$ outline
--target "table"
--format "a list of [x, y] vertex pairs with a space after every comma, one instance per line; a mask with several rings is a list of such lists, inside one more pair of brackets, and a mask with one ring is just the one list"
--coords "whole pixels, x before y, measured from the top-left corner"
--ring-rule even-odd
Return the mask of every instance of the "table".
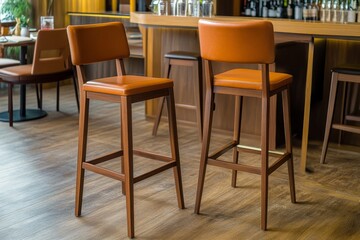
[[[212, 20], [227, 21], [235, 21], [266, 20], [271, 21], [274, 27], [276, 42], [295, 41], [299, 41], [308, 43], [308, 53], [306, 79], [305, 92], [302, 140], [300, 170], [305, 173], [306, 167], [310, 113], [312, 83], [313, 62], [314, 54], [314, 38], [330, 38], [356, 40], [360, 40], [360, 23], [348, 23], [318, 22], [320, 21], [312, 22], [302, 21], [287, 19], [270, 19], [248, 17], [216, 16], [208, 19]], [[144, 47], [146, 64], [146, 74], [149, 76], [155, 76], [157, 71], [154, 67], [154, 63], [159, 61], [156, 57], [155, 49], [157, 48], [158, 42], [154, 33], [154, 29], [159, 28], [169, 28], [175, 30], [181, 28], [189, 28], [196, 29], [200, 18], [193, 17], [160, 16], [149, 13], [131, 12], [130, 22], [138, 23], [143, 34]]]
[[[26, 109], [26, 85], [20, 85], [20, 110], [13, 110], [13, 121], [15, 122], [31, 120], [38, 119], [46, 116], [48, 114], [44, 111], [39, 109]], [[0, 42], [0, 57], [4, 57], [4, 51], [6, 47], [15, 47], [20, 46], [20, 64], [27, 64], [27, 50], [28, 46], [31, 46], [35, 44], [35, 40], [31, 38], [26, 37], [12, 36], [6, 36], [7, 42]], [[0, 112], [0, 121], [8, 122], [9, 119], [8, 112]]]

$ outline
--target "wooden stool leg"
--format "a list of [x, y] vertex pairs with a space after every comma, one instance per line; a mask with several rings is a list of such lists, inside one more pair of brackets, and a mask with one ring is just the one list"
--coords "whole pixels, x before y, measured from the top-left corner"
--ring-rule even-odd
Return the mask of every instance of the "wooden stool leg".
[[168, 113], [169, 125], [170, 139], [172, 158], [175, 159], [176, 163], [176, 167], [173, 168], [174, 175], [177, 195], [178, 205], [179, 209], [183, 209], [185, 208], [183, 192], [182, 183], [181, 171], [180, 162], [180, 157], [178, 143], [177, 127], [176, 120], [175, 106], [173, 89], [169, 89], [169, 94], [166, 98]]
[[211, 136], [211, 129], [213, 113], [214, 98], [214, 94], [212, 92], [210, 88], [206, 93], [206, 98], [204, 108], [205, 109], [204, 116], [204, 127], [202, 147], [200, 162], [198, 182], [196, 198], [195, 207], [195, 213], [199, 215], [202, 195], [206, 171], [207, 160], [209, 151], [210, 140]]
[[73, 82], [74, 90], [76, 101], [78, 112], [79, 110], [79, 101], [78, 90], [77, 81], [75, 75], [73, 75]]
[[289, 181], [290, 189], [291, 202], [294, 203], [296, 202], [295, 185], [294, 175], [293, 158], [292, 149], [291, 128], [290, 107], [290, 91], [289, 86], [287, 89], [282, 92], [283, 114], [284, 123], [285, 141], [286, 153], [290, 153], [291, 157], [290, 158], [287, 162], [288, 168]]
[[[234, 121], [234, 126], [233, 139], [237, 144], [238, 146], [240, 138], [241, 122], [242, 105], [243, 97], [241, 96], [235, 96], [235, 102]], [[233, 163], [236, 163], [237, 165], [238, 161], [239, 153], [237, 147], [234, 147], [233, 152]], [[232, 181], [231, 186], [235, 188], [236, 186], [237, 176], [237, 172], [236, 170], [232, 170]]]
[[[123, 175], [125, 173], [124, 158], [124, 153], [120, 158], [121, 166], [120, 171]], [[121, 150], [124, 150], [124, 140], [122, 132], [122, 129], [121, 131], [120, 138], [121, 142], [121, 146], [120, 144]], [[125, 195], [126, 195], [126, 193], [125, 182], [121, 182], [122, 190], [122, 194]], [[123, 122], [122, 113], [120, 117], [121, 127], [125, 124]]]
[[268, 168], [268, 161], [269, 139], [269, 112], [270, 100], [268, 96], [262, 98], [262, 105], [261, 128], [261, 229], [266, 231], [267, 227], [267, 219], [268, 199], [268, 175], [269, 177]]
[[57, 81], [57, 87], [56, 102], [56, 111], [59, 111], [59, 107], [60, 95], [60, 81]]
[[40, 95], [39, 90], [39, 84], [35, 84], [36, 93], [37, 99], [37, 104], [39, 109], [41, 109], [40, 97], [39, 93]]
[[[347, 113], [348, 105], [350, 94], [350, 87], [347, 85], [350, 85], [346, 82], [343, 82], [343, 90], [341, 98], [341, 104], [340, 119], [339, 123], [342, 124], [346, 123], [345, 117]], [[342, 135], [343, 131], [339, 129], [338, 144], [340, 144], [342, 139]]]
[[13, 125], [13, 84], [10, 84], [9, 82], [8, 87], [8, 110], [9, 122], [9, 126], [12, 127]]
[[76, 185], [75, 208], [75, 216], [81, 216], [82, 200], [83, 196], [84, 174], [84, 169], [82, 166], [83, 162], [85, 162], [86, 157], [88, 126], [89, 104], [89, 100], [86, 96], [86, 92], [81, 92], [80, 97], [81, 104], [79, 117], [78, 150], [77, 168]]
[[[196, 112], [197, 123], [199, 134], [199, 138], [201, 143], [202, 141], [202, 137], [203, 133], [202, 128], [203, 130], [203, 107], [202, 100], [203, 96], [202, 91], [202, 67], [201, 60], [199, 61], [194, 61], [194, 65], [193, 67], [194, 71], [197, 71], [198, 81], [194, 81], [195, 89], [194, 91], [195, 95], [194, 100], [195, 98]], [[194, 76], [196, 76], [195, 73]]]
[[133, 164], [133, 154], [132, 131], [132, 114], [131, 103], [127, 97], [121, 97], [121, 102], [122, 134], [124, 142], [123, 144], [124, 156], [124, 161], [125, 183], [126, 199], [127, 219], [128, 237], [133, 238], [134, 236], [134, 193]]
[[[159, 126], [163, 109], [165, 99], [162, 97], [159, 103], [159, 105], [156, 113], [155, 120], [153, 128], [152, 135], [155, 136], [157, 135], [158, 126]], [[169, 60], [169, 64], [168, 62], [165, 73], [166, 77], [169, 78], [171, 69], [171, 60]]]
[[337, 87], [338, 83], [338, 73], [334, 72], [333, 71], [332, 76], [331, 85], [330, 90], [327, 116], [325, 130], [323, 145], [322, 150], [320, 161], [320, 163], [325, 163], [326, 152], [327, 152], [329, 138], [331, 127], [333, 116], [334, 107], [335, 103]]

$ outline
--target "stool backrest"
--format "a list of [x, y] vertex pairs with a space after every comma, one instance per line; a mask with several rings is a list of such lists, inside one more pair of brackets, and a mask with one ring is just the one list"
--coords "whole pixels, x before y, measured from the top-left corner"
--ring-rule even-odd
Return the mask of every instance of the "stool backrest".
[[105, 23], [81, 25], [71, 25], [67, 27], [68, 36], [70, 45], [72, 63], [75, 65], [83, 65], [103, 61], [126, 58], [129, 57], [130, 53], [125, 30], [123, 24], [119, 22], [111, 22], [109, 23]]
[[66, 30], [64, 27], [63, 29], [43, 30], [39, 30], [36, 41], [35, 46], [33, 60], [32, 70], [32, 74], [45, 74], [61, 72], [70, 69], [71, 66], [70, 61], [70, 53], [68, 40]]
[[273, 63], [275, 59], [274, 34], [272, 22], [266, 21], [258, 21], [238, 22], [212, 21], [201, 19], [198, 24], [201, 55], [203, 59], [214, 61], [246, 63], [269, 64]]

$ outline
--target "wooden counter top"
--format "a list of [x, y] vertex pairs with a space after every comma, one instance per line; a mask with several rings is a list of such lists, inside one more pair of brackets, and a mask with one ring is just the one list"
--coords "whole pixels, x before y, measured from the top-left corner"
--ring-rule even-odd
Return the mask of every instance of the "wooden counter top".
[[[296, 20], [267, 18], [244, 17], [222, 16], [215, 16], [215, 17], [208, 18], [212, 20], [227, 21], [238, 21], [261, 20], [267, 20], [273, 23], [275, 32], [284, 33], [311, 35], [315, 37], [328, 36], [338, 38], [360, 38], [360, 23], [342, 23], [322, 22], [318, 21], [314, 22], [309, 22]], [[143, 25], [170, 27], [183, 27], [196, 28], [200, 18], [196, 17], [159, 16], [151, 13], [131, 12], [130, 17], [131, 22]]]

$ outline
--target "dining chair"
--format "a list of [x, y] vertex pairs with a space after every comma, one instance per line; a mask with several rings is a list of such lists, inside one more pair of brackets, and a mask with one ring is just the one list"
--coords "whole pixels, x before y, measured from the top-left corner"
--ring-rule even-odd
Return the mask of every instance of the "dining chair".
[[[75, 81], [73, 71], [70, 62], [70, 53], [66, 30], [67, 29], [56, 29], [52, 30], [39, 30], [34, 50], [33, 63], [30, 64], [8, 67], [0, 69], [0, 81], [8, 84], [8, 101], [9, 125], [13, 127], [13, 115], [12, 90], [14, 85], [19, 84], [23, 85], [30, 84], [39, 84], [64, 80], [71, 78]], [[75, 88], [75, 97], [77, 94], [77, 88]]]
[[[200, 20], [198, 24], [201, 56], [204, 61], [206, 89], [205, 93], [203, 138], [195, 207], [195, 212], [199, 215], [207, 165], [212, 165], [232, 170], [232, 186], [236, 188], [237, 172], [242, 171], [260, 175], [261, 179], [261, 229], [267, 230], [268, 191], [269, 176], [283, 164], [287, 162], [290, 187], [291, 202], [296, 203], [291, 134], [289, 101], [290, 95], [289, 90], [292, 80], [292, 76], [288, 74], [269, 71], [269, 65], [275, 62], [274, 32], [272, 23], [268, 21], [226, 22], [204, 20]], [[213, 153], [209, 154], [213, 113], [215, 109], [214, 99], [217, 94], [231, 95], [235, 97], [234, 124], [233, 140]], [[253, 147], [240, 145], [241, 113], [243, 97], [252, 97], [259, 98], [262, 104], [261, 117], [261, 131], [260, 149]], [[282, 93], [283, 114], [285, 135], [285, 152], [269, 151], [269, 119], [270, 97]], [[260, 65], [260, 70], [254, 69], [235, 68], [218, 74], [213, 74], [213, 62], [243, 63], [251, 64], [257, 67]], [[241, 151], [260, 154], [260, 165], [239, 163], [239, 155]], [[233, 150], [233, 158], [232, 162], [219, 158], [229, 150]], [[269, 156], [277, 157], [270, 165]], [[216, 104], [216, 109], [228, 107]]]
[[[184, 209], [184, 200], [182, 186], [177, 131], [173, 87], [173, 81], [167, 78], [160, 78], [130, 75], [126, 74], [123, 59], [129, 57], [130, 53], [124, 26], [121, 22], [104, 23], [83, 25], [71, 25], [67, 28], [70, 46], [72, 63], [76, 66], [80, 93], [80, 108], [76, 186], [75, 215], [81, 216], [85, 169], [106, 176], [122, 182], [122, 190], [126, 197], [127, 227], [128, 234], [131, 238], [135, 236], [134, 217], [134, 184], [140, 181], [169, 169], [173, 169], [174, 174], [178, 205], [180, 209]], [[132, 104], [138, 102], [152, 99], [164, 96], [167, 102], [169, 125], [171, 157], [134, 149], [132, 124]], [[89, 118], [89, 102], [94, 99], [120, 103], [121, 143], [118, 151], [92, 160], [86, 160]], [[84, 66], [102, 61], [114, 61], [116, 66], [116, 76], [88, 80], [84, 73]], [[165, 162], [162, 166], [138, 176], [134, 176], [133, 169], [134, 155]], [[121, 172], [116, 172], [96, 164], [120, 157], [121, 165]]]

